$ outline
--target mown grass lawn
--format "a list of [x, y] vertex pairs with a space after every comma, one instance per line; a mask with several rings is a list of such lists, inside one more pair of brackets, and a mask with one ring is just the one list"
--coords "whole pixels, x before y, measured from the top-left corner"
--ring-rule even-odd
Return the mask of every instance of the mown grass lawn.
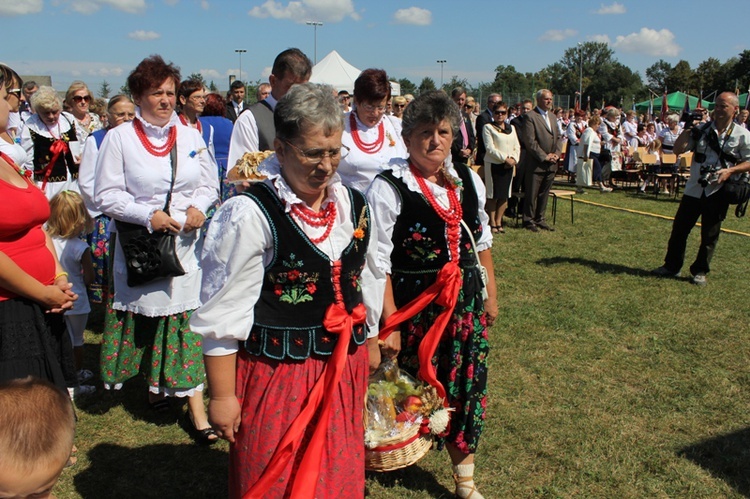
[[[534, 234], [508, 225], [507, 234], [495, 236], [494, 253], [501, 312], [491, 332], [490, 399], [486, 428], [477, 457], [476, 482], [486, 498], [526, 497], [750, 497], [750, 332], [748, 304], [748, 257], [750, 236], [722, 234], [706, 288], [691, 286], [687, 279], [657, 279], [647, 273], [662, 263], [671, 221], [591, 205], [595, 203], [669, 216], [676, 212], [677, 201], [619, 191], [611, 194], [587, 193], [575, 205], [575, 225], [570, 224], [568, 201], [560, 200], [556, 232]], [[59, 498], [225, 497], [227, 492], [227, 446], [224, 442], [209, 448], [194, 445], [177, 420], [185, 407], [158, 419], [148, 412], [143, 382], [134, 379], [118, 395], [100, 394], [79, 404], [78, 465], [64, 472], [55, 491]], [[447, 453], [432, 452], [413, 467], [388, 474], [368, 474], [367, 489], [371, 498], [417, 498], [452, 497], [453, 487]], [[102, 315], [92, 314], [87, 340], [87, 364], [96, 368]], [[723, 227], [750, 234], [750, 221], [729, 216]], [[686, 269], [696, 252], [698, 237], [695, 230], [688, 245]]]

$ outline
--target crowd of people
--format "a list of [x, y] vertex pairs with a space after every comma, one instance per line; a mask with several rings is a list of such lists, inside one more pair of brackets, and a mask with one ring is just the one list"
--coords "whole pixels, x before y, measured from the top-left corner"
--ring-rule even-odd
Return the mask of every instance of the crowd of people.
[[[148, 406], [155, 412], [169, 412], [174, 399], [187, 399], [187, 416], [193, 437], [204, 445], [226, 438], [230, 445], [230, 496], [235, 497], [362, 497], [364, 493], [364, 403], [369, 374], [386, 359], [396, 359], [401, 369], [433, 386], [452, 409], [449, 428], [436, 442], [448, 451], [458, 497], [482, 499], [474, 480], [474, 461], [486, 418], [488, 333], [498, 313], [491, 249], [494, 235], [504, 233], [504, 216], [520, 213], [529, 232], [555, 231], [545, 220], [547, 198], [560, 165], [576, 176], [578, 191], [592, 185], [611, 192], [612, 175], [640, 145], [656, 152], [703, 151], [699, 164], [732, 160], [711, 185], [696, 188], [700, 167], [688, 183], [660, 275], [677, 275], [684, 259], [684, 241], [699, 215], [704, 217], [701, 251], [690, 271], [704, 283], [726, 205], [715, 194], [730, 176], [750, 170], [750, 137], [744, 122], [732, 122], [739, 108], [736, 94], [721, 94], [711, 122], [707, 112], [681, 131], [679, 117], [655, 124], [615, 108], [591, 111], [553, 109], [553, 93], [541, 89], [532, 100], [510, 105], [494, 92], [483, 109], [463, 88], [394, 97], [385, 70], [365, 69], [355, 81], [352, 93], [308, 82], [313, 67], [304, 52], [289, 48], [275, 58], [268, 84], [259, 86], [256, 104], [246, 104], [244, 83], [235, 81], [226, 96], [208, 92], [198, 80], [181, 80], [179, 68], [155, 55], [142, 60], [127, 78], [131, 96], [115, 95], [95, 114], [93, 97], [84, 82], [73, 82], [62, 100], [55, 89], [24, 81], [10, 68], [0, 65], [0, 185], [6, 216], [0, 226], [0, 383], [0, 395], [58, 389], [71, 401], [93, 394], [96, 374], [83, 366], [83, 335], [92, 303], [104, 303], [105, 313], [98, 376], [106, 390], [119, 390], [139, 373], [146, 378]], [[264, 181], [228, 183], [227, 173], [247, 152], [273, 152], [260, 166]], [[28, 376], [48, 383], [18, 382]], [[143, 278], [152, 267], [163, 273]], [[48, 476], [37, 486], [51, 488]]]

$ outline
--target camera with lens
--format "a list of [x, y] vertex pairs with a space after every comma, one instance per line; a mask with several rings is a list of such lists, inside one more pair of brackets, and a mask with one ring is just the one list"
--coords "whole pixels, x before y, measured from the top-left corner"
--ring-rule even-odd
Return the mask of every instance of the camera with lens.
[[700, 168], [700, 176], [698, 182], [702, 187], [706, 187], [709, 183], [715, 183], [718, 179], [718, 172], [723, 168], [719, 165], [702, 165]]
[[684, 124], [684, 130], [687, 130], [691, 128], [695, 125], [700, 123], [703, 118], [703, 112], [701, 109], [697, 109], [690, 112], [683, 112], [680, 119]]

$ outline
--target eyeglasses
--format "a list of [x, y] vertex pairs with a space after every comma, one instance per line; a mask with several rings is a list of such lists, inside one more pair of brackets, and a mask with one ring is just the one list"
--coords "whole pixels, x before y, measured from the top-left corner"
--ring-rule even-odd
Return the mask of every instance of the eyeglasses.
[[386, 109], [386, 106], [373, 106], [369, 104], [362, 104], [360, 107], [365, 111], [369, 113], [377, 112], [382, 113], [384, 113]]
[[284, 142], [299, 152], [307, 161], [311, 165], [316, 165], [322, 162], [325, 157], [329, 157], [332, 162], [337, 162], [344, 158], [349, 154], [350, 150], [347, 146], [343, 145], [340, 148], [327, 150], [326, 149], [314, 148], [303, 150], [285, 139]]
[[396, 108], [404, 108], [407, 106], [404, 104], [394, 104], [393, 107]]
[[22, 89], [18, 88], [13, 88], [15, 89], [8, 89], [7, 92], [8, 95], [13, 95], [20, 100], [21, 98], [22, 93]]
[[203, 95], [192, 95], [188, 98], [191, 100], [196, 101], [205, 101], [206, 99], [207, 98]]
[[494, 115], [505, 115], [507, 114], [507, 110], [497, 110], [499, 111], [494, 111]]
[[91, 96], [89, 95], [84, 96], [76, 95], [72, 97], [73, 102], [77, 103], [86, 102], [90, 102], [91, 100]]
[[466, 104], [464, 107], [464, 108], [469, 109], [473, 108], [475, 106], [472, 104]]

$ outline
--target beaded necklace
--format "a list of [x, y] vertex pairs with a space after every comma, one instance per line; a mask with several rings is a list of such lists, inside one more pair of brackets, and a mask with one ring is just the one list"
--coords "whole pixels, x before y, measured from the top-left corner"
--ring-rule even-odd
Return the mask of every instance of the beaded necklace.
[[175, 126], [171, 127], [168, 133], [168, 137], [166, 143], [162, 146], [154, 146], [146, 135], [142, 124], [139, 119], [135, 119], [133, 122], [134, 129], [141, 143], [148, 152], [153, 155], [159, 157], [163, 157], [169, 154], [176, 141], [176, 137], [177, 131]]
[[186, 118], [183, 114], [179, 114], [178, 116], [182, 124], [188, 126], [195, 128], [202, 134], [202, 125], [200, 121], [196, 119], [196, 125], [194, 126], [188, 122]]
[[384, 137], [385, 137], [383, 120], [378, 124], [378, 137], [373, 143], [365, 143], [360, 137], [353, 111], [350, 115], [350, 126], [352, 138], [356, 146], [362, 151], [367, 154], [373, 154], [379, 152], [384, 143]]
[[447, 190], [449, 205], [447, 209], [442, 207], [435, 198], [424, 177], [418, 169], [410, 162], [409, 167], [411, 172], [418, 184], [423, 195], [437, 215], [447, 224], [447, 238], [449, 246], [451, 261], [457, 261], [459, 254], [460, 232], [460, 222], [463, 216], [462, 207], [458, 198], [455, 185], [447, 180], [443, 169], [438, 173], [443, 176], [445, 189]]
[[325, 232], [320, 236], [316, 238], [309, 237], [314, 244], [319, 244], [328, 238], [333, 227], [337, 213], [335, 203], [329, 202], [324, 209], [317, 212], [300, 203], [292, 205], [291, 211], [294, 215], [307, 224], [313, 227], [326, 227]]

